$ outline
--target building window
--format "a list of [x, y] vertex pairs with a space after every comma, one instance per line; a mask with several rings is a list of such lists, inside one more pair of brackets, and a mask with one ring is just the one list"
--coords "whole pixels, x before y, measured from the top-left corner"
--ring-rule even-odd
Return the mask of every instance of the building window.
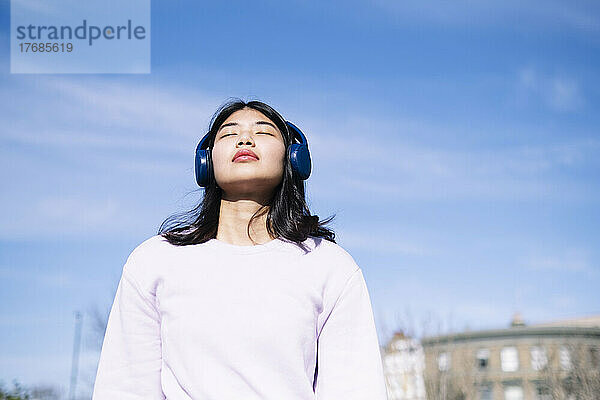
[[479, 400], [493, 400], [493, 395], [492, 388], [491, 384], [486, 386], [481, 386], [479, 389]]
[[536, 395], [535, 399], [538, 400], [552, 400], [551, 392], [550, 391], [549, 387], [538, 384], [536, 387], [536, 392], [535, 390]]
[[600, 353], [598, 348], [594, 347], [590, 347], [590, 358], [592, 368], [596, 368], [600, 367]]
[[517, 371], [519, 365], [517, 347], [506, 347], [501, 350], [501, 365], [502, 371], [509, 372]]
[[449, 353], [445, 352], [438, 354], [438, 360], [437, 358], [438, 363], [438, 367], [440, 371], [448, 371], [450, 366], [450, 357]]
[[543, 369], [547, 364], [547, 357], [546, 352], [544, 348], [539, 346], [535, 346], [531, 348], [531, 365], [534, 370], [539, 371]]
[[523, 400], [523, 390], [521, 386], [506, 386], [504, 389], [504, 400]]
[[476, 358], [476, 362], [478, 369], [483, 370], [483, 369], [487, 369], [489, 364], [489, 359], [490, 353], [489, 349], [480, 349], [477, 351]]
[[559, 351], [561, 368], [564, 370], [569, 370], [571, 367], [571, 360], [570, 353], [567, 347], [563, 346], [562, 345]]

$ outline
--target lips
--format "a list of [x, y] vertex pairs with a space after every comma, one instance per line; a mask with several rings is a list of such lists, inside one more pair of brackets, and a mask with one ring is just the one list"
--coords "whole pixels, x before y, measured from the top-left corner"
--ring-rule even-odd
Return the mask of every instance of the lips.
[[258, 157], [253, 151], [245, 149], [237, 152], [236, 152], [232, 161], [236, 161], [239, 157], [243, 157], [243, 159], [252, 160], [258, 160]]

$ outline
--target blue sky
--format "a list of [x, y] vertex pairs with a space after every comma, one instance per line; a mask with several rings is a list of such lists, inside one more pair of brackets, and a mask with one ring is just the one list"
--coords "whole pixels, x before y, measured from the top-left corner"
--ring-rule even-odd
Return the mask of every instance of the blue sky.
[[444, 329], [505, 327], [516, 310], [529, 323], [600, 313], [600, 182], [600, 112], [600, 4], [590, 1], [547, 1], [433, 2], [380, 0], [373, 2], [152, 2], [152, 74], [9, 74], [9, 4], [0, 2], [0, 141], [3, 217], [0, 221], [1, 337], [0, 380], [68, 386], [75, 310], [84, 312], [80, 392], [91, 391], [99, 350], [89, 310], [110, 308], [124, 261], [133, 247], [154, 234], [167, 215], [193, 206], [200, 198], [193, 177], [193, 152], [216, 108], [230, 96], [266, 101], [303, 129], [309, 140], [314, 170], [306, 186], [311, 210], [322, 218], [337, 213], [334, 225], [340, 244], [353, 255], [367, 279], [381, 341], [397, 326], [409, 324], [419, 331], [427, 319], [442, 323]]

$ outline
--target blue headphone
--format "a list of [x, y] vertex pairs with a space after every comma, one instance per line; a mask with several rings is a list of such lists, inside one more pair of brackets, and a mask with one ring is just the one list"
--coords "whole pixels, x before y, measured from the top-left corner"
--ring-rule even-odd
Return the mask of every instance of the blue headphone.
[[[286, 120], [286, 125], [291, 135], [292, 144], [289, 145], [287, 149], [292, 168], [302, 180], [306, 180], [310, 176], [311, 170], [311, 161], [307, 139], [298, 127]], [[197, 184], [201, 187], [207, 187], [214, 177], [211, 154], [211, 150], [208, 146], [210, 133], [207, 133], [201, 140], [196, 148], [195, 157], [195, 175]], [[300, 143], [294, 143], [294, 138], [298, 139]]]

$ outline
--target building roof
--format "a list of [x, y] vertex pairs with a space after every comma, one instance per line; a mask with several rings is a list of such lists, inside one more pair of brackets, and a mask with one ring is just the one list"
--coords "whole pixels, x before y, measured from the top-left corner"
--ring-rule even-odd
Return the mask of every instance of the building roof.
[[529, 325], [523, 323], [515, 324], [513, 319], [511, 327], [504, 329], [497, 329], [465, 332], [422, 338], [422, 346], [431, 346], [439, 343], [460, 342], [464, 342], [476, 340], [485, 340], [507, 338], [520, 338], [530, 336], [538, 337], [543, 336], [571, 336], [600, 338], [600, 315], [592, 316], [553, 321], [549, 322]]
[[533, 324], [528, 326], [543, 327], [569, 326], [582, 327], [600, 327], [600, 315], [594, 315], [592, 316], [575, 318], [559, 320], [543, 323]]

